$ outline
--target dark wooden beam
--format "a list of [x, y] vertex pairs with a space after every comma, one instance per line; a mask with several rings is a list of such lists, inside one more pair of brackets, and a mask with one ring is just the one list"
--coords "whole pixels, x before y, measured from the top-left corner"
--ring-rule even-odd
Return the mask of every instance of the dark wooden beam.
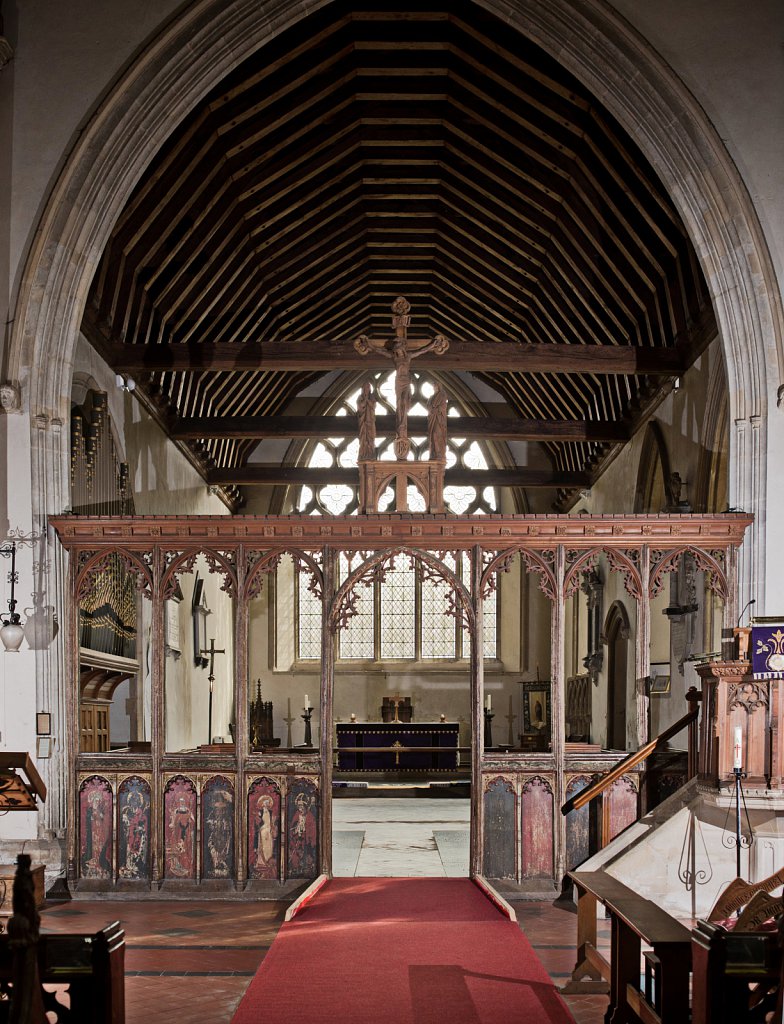
[[[300, 342], [285, 341], [267, 344], [125, 345], [105, 345], [104, 351], [114, 369], [121, 373], [226, 371], [237, 372], [282, 371], [377, 370], [392, 369], [392, 361], [374, 352], [361, 357], [349, 343], [319, 340], [304, 340]], [[609, 345], [529, 344], [498, 343], [467, 340], [452, 340], [448, 351], [440, 356], [428, 353], [415, 360], [414, 366], [421, 369], [532, 373], [644, 374], [674, 376], [682, 374], [686, 366], [685, 354], [677, 348], [661, 349]]]
[[[289, 416], [238, 416], [215, 418], [194, 417], [174, 422], [168, 432], [174, 440], [221, 438], [245, 439], [284, 438], [319, 438], [356, 436], [358, 432], [357, 416]], [[449, 432], [455, 436], [467, 436], [473, 439], [555, 442], [627, 442], [631, 433], [625, 424], [574, 420], [524, 419], [496, 419], [484, 417], [465, 417], [448, 420]], [[395, 417], [389, 415], [376, 417], [376, 429], [379, 436], [389, 437], [395, 434]], [[408, 431], [411, 436], [427, 436], [427, 421], [425, 417], [409, 416]]]
[[[258, 486], [283, 484], [290, 485], [305, 485], [316, 488], [332, 483], [354, 485], [358, 483], [358, 469], [293, 467], [260, 464], [234, 468], [218, 468], [207, 471], [206, 480], [208, 485]], [[588, 487], [590, 483], [589, 474], [581, 472], [554, 472], [550, 470], [528, 469], [478, 470], [455, 469], [445, 471], [445, 485], [487, 487], [485, 486], [540, 488], [579, 488]], [[390, 469], [397, 464], [390, 461]]]

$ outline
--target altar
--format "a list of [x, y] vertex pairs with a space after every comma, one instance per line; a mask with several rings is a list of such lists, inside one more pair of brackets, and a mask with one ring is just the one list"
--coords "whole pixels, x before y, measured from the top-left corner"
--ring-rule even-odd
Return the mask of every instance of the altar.
[[337, 723], [337, 739], [338, 769], [348, 771], [450, 771], [458, 768], [458, 755], [459, 727], [457, 723], [352, 723]]

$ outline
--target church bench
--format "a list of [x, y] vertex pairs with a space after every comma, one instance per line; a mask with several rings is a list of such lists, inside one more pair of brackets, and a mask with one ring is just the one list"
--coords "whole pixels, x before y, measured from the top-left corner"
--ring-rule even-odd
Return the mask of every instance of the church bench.
[[778, 1006], [774, 1020], [781, 1021], [782, 983], [781, 931], [741, 931], [741, 921], [731, 932], [721, 925], [707, 921], [699, 921], [693, 932], [693, 974], [692, 1017], [694, 1024], [740, 1024], [745, 1021], [762, 1020], [766, 1013]]
[[[609, 983], [610, 1002], [606, 1017], [607, 1024], [629, 1024], [635, 1022], [646, 1024], [686, 1024], [689, 1020], [689, 983], [691, 964], [691, 931], [654, 903], [641, 896], [605, 872], [573, 872], [567, 873], [577, 890], [578, 921], [577, 958], [571, 981], [561, 989], [567, 993], [607, 992]], [[611, 922], [611, 944], [609, 961], [597, 949], [597, 908], [600, 903], [606, 908]], [[646, 958], [644, 991], [640, 990], [641, 943], [652, 947]]]
[[[124, 973], [125, 935], [117, 920], [94, 934], [63, 933], [59, 934], [40, 933], [37, 944], [38, 973], [41, 985], [67, 986], [70, 1000], [70, 1014], [68, 1019], [84, 1024], [125, 1024]], [[0, 987], [12, 982], [14, 964], [8, 934], [0, 935]], [[55, 1002], [54, 994], [43, 991], [44, 1008], [63, 1010], [62, 1005]], [[10, 1005], [0, 1003], [0, 1021], [4, 1020], [1, 1007]]]

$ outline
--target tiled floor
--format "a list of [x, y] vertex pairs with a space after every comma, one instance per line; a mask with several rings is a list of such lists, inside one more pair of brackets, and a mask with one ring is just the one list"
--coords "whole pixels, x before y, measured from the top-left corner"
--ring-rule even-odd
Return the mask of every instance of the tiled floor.
[[[577, 915], [547, 902], [533, 901], [514, 901], [514, 906], [521, 930], [525, 933], [555, 984], [560, 988], [568, 981], [575, 963], [577, 927]], [[563, 997], [578, 1024], [603, 1024], [604, 1016], [608, 1006], [608, 997], [596, 995], [569, 995]], [[597, 924], [597, 946], [605, 956], [609, 958], [610, 936], [610, 920], [599, 920]]]
[[[285, 909], [285, 903], [189, 902], [157, 902], [149, 901], [73, 902], [48, 906], [42, 913], [42, 927], [48, 931], [94, 932], [110, 921], [119, 919], [126, 932], [126, 1024], [229, 1024], [240, 999], [280, 927]], [[567, 981], [575, 957], [576, 915], [553, 907], [551, 903], [517, 901], [515, 906], [520, 924], [557, 986]], [[607, 1005], [606, 997], [572, 996], [565, 998], [578, 1024], [601, 1024]], [[609, 944], [609, 922], [599, 922], [600, 947]]]
[[[170, 901], [94, 901], [51, 904], [42, 914], [42, 928], [49, 931], [93, 932], [118, 918], [126, 932], [126, 1024], [229, 1024], [245, 989], [273, 941], [283, 919], [287, 902]], [[465, 877], [468, 873], [469, 801], [460, 799], [351, 798], [333, 802], [333, 847], [335, 875]], [[553, 907], [551, 902], [515, 901], [519, 923], [558, 987], [567, 981], [575, 960], [576, 914]], [[608, 1004], [605, 996], [570, 996], [565, 998], [577, 1024], [601, 1024]], [[599, 921], [599, 948], [609, 947], [609, 922]]]
[[119, 920], [126, 932], [126, 1024], [227, 1024], [280, 927], [287, 904], [282, 902], [231, 903], [223, 902], [156, 902], [149, 901], [103, 901], [62, 903], [42, 911], [42, 930], [57, 932], [94, 932], [113, 920]]
[[467, 877], [469, 868], [469, 835], [470, 801], [466, 799], [400, 798], [369, 798], [336, 799], [333, 803], [333, 871], [336, 876], [395, 877]]

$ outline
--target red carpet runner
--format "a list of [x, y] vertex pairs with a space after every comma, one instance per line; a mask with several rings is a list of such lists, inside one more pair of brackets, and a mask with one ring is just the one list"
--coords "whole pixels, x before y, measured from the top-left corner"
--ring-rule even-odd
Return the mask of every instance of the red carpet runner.
[[408, 878], [404, 879], [347, 878], [331, 880], [294, 920], [283, 925], [238, 1008], [232, 1024], [518, 1024], [572, 1024], [573, 1019], [520, 928], [502, 915], [469, 879]]

